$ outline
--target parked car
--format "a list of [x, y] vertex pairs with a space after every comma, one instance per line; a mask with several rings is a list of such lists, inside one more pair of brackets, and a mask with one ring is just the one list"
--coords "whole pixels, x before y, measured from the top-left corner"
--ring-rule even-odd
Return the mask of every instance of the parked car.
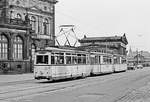
[[139, 64], [138, 66], [137, 64], [137, 69], [142, 69], [143, 67], [143, 65]]
[[136, 67], [132, 64], [128, 64], [127, 68], [129, 69], [127, 70], [135, 70]]

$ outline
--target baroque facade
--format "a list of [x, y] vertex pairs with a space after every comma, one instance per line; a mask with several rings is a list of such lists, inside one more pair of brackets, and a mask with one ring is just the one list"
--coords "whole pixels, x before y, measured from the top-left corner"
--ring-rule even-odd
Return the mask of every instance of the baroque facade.
[[88, 51], [92, 51], [105, 53], [118, 54], [125, 56], [126, 56], [127, 51], [126, 50], [126, 46], [128, 43], [127, 38], [126, 40], [126, 36], [125, 34], [122, 36], [117, 36], [101, 37], [88, 37], [84, 36], [84, 38], [80, 40], [79, 41], [81, 45], [79, 48], [82, 49], [84, 49]]
[[[18, 71], [23, 73], [26, 72], [31, 72], [32, 70], [32, 62], [35, 49], [38, 49], [42, 47], [50, 46], [54, 46], [55, 44], [55, 4], [58, 2], [55, 0], [1, 0], [0, 3], [0, 63], [7, 63], [10, 72], [18, 72]], [[1, 73], [1, 68], [0, 71]]]

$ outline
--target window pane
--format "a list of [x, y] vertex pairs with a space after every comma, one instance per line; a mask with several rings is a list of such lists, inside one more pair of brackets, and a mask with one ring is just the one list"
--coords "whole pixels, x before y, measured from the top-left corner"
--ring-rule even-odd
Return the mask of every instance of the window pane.
[[8, 48], [8, 42], [7, 38], [3, 35], [1, 33], [0, 38], [0, 59], [7, 59], [7, 58], [8, 50], [7, 52]]
[[66, 56], [66, 64], [71, 64], [71, 56]]
[[51, 64], [55, 64], [55, 61], [54, 56], [51, 56]]
[[23, 43], [22, 39], [18, 36], [16, 38], [15, 36], [14, 43], [13, 47], [14, 49], [13, 48], [14, 52], [13, 50], [14, 59], [22, 59], [23, 57]]
[[48, 55], [37, 55], [36, 62], [36, 64], [48, 64]]

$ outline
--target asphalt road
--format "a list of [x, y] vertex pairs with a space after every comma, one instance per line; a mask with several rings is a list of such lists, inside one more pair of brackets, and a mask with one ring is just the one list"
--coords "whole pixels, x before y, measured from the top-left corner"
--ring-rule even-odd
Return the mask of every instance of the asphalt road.
[[[39, 81], [36, 80], [32, 81], [26, 81], [18, 83], [13, 83], [5, 85], [0, 85], [0, 102], [123, 102], [124, 98], [134, 91], [146, 85], [150, 82], [150, 68], [144, 68], [146, 69], [141, 69], [130, 71], [105, 75], [90, 77], [84, 79], [70, 80], [51, 82], [43, 80]], [[129, 102], [131, 101], [127, 101], [125, 102]]]

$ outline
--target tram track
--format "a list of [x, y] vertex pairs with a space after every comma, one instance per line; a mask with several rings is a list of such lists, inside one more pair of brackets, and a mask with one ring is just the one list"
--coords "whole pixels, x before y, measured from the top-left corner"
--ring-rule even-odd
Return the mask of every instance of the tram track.
[[29, 80], [19, 81], [7, 82], [0, 83], [0, 86], [8, 86], [12, 85], [23, 84], [32, 82], [36, 79], [31, 79], [33, 80]]
[[[43, 94], [49, 92], [54, 92], [55, 91], [64, 89], [69, 88], [76, 87], [81, 85], [81, 83], [76, 83], [78, 84], [73, 84], [66, 86], [67, 85], [63, 86], [54, 87], [52, 88], [48, 85], [42, 87], [24, 88], [26, 89], [17, 90], [13, 91], [1, 92], [0, 95], [0, 100], [5, 100], [15, 98], [23, 97], [33, 95], [37, 95], [42, 93]], [[21, 94], [16, 95], [14, 94], [19, 93]], [[31, 90], [32, 90], [32, 92], [28, 92]], [[83, 82], [82, 86], [84, 84]], [[13, 96], [8, 96], [11, 95]], [[36, 89], [38, 88], [38, 90]], [[22, 92], [24, 93], [21, 93]], [[6, 96], [8, 97], [5, 97]]]
[[[122, 77], [118, 75], [114, 75], [116, 74], [110, 76], [110, 78], [104, 80], [101, 78], [97, 78], [99, 79], [92, 78], [92, 80], [85, 80], [83, 79], [71, 81], [73, 83], [66, 82], [62, 84], [61, 82], [59, 83], [54, 83], [50, 84], [46, 85], [48, 84], [44, 85], [35, 87], [35, 86], [24, 88], [19, 89], [15, 89], [11, 91], [6, 91], [0, 92], [0, 100], [7, 100], [12, 99], [25, 97], [37, 95], [47, 93], [49, 93], [62, 90], [67, 89], [73, 89], [82, 87], [91, 85], [96, 84], [97, 84], [97, 82], [101, 81], [101, 83], [112, 80], [116, 80], [124, 77], [126, 76], [124, 74]], [[112, 76], [116, 76], [115, 78], [111, 77]], [[14, 83], [13, 85], [15, 85]]]
[[[33, 95], [37, 95], [42, 93], [51, 92], [64, 89], [70, 87], [77, 86], [75, 85], [70, 85], [72, 86], [63, 87], [50, 89], [49, 90], [45, 89], [47, 90], [43, 90], [36, 92], [35, 92], [24, 94], [24, 93], [20, 95], [7, 97], [0, 97], [0, 100], [4, 100], [16, 98], [28, 96]], [[3, 94], [10, 93], [8, 94], [13, 93], [14, 94], [16, 92], [17, 93], [23, 91], [28, 91], [31, 89], [26, 89], [22, 90], [19, 90], [15, 91], [11, 92], [0, 93], [1, 94]], [[36, 88], [32, 88], [32, 90], [33, 92], [33, 89], [37, 89]], [[42, 88], [44, 88], [43, 86]], [[40, 88], [41, 88], [41, 87], [40, 86]], [[46, 86], [46, 88], [47, 88], [47, 87]]]

